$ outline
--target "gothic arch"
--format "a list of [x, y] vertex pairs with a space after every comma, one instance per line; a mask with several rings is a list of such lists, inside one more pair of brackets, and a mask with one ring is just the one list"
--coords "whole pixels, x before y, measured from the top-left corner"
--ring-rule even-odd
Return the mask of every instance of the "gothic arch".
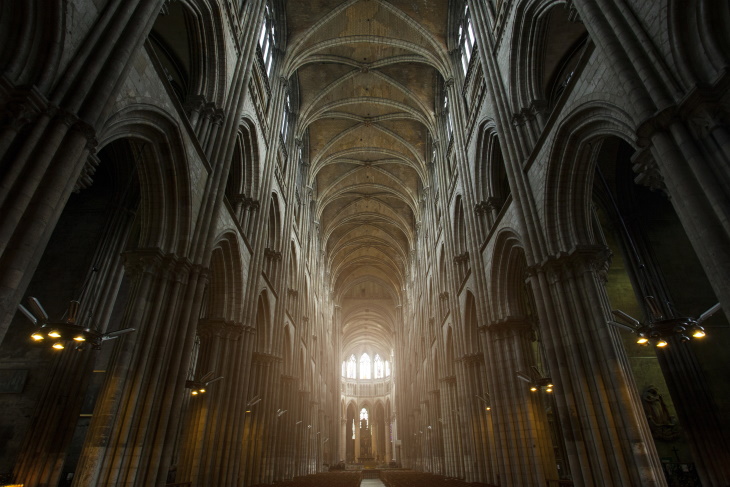
[[594, 102], [577, 107], [559, 126], [548, 156], [544, 191], [545, 197], [543, 206], [548, 248], [551, 254], [569, 251], [577, 245], [593, 243], [590, 205], [595, 164], [590, 157], [594, 143], [604, 137], [612, 135], [624, 140], [633, 146], [635, 128], [629, 116], [615, 107], [601, 102]]
[[510, 193], [510, 189], [506, 173], [505, 163], [499, 138], [494, 121], [488, 120], [480, 124], [477, 142], [476, 175], [475, 181], [478, 185], [476, 189], [478, 197], [490, 206], [499, 210], [506, 201]]
[[569, 81], [588, 37], [585, 27], [574, 19], [569, 11], [569, 4], [564, 0], [530, 0], [519, 5], [516, 17], [521, 23], [515, 26], [511, 52], [510, 77], [513, 88], [512, 102], [515, 110], [528, 109], [534, 112], [549, 113]]
[[242, 273], [242, 264], [238, 239], [234, 233], [230, 232], [220, 237], [212, 252], [211, 263], [211, 276], [208, 291], [208, 318], [218, 318], [229, 322], [240, 323], [243, 318], [242, 302], [245, 285]]
[[466, 225], [464, 213], [463, 200], [462, 195], [458, 194], [455, 199], [453, 211], [453, 224], [455, 253], [458, 255], [468, 251]]
[[237, 198], [246, 197], [253, 199], [258, 195], [259, 185], [259, 148], [255, 125], [251, 120], [244, 118], [239, 127], [235, 142], [233, 159], [228, 176], [226, 194], [232, 204]]
[[65, 2], [58, 0], [50, 0], [41, 2], [3, 2], [0, 8], [0, 47], [0, 66], [5, 75], [17, 86], [37, 86], [40, 91], [47, 95], [53, 81], [56, 77], [66, 44], [66, 13]]
[[284, 333], [282, 354], [283, 364], [283, 375], [292, 375], [293, 371], [292, 369], [295, 362], [294, 357], [293, 341], [292, 337], [293, 335], [292, 331], [293, 327], [287, 322], [284, 327]]
[[450, 377], [455, 374], [455, 363], [457, 355], [454, 333], [451, 325], [447, 325], [444, 332], [444, 342], [445, 346], [444, 361], [443, 368], [444, 366], [444, 377]]
[[266, 247], [273, 251], [281, 251], [282, 247], [281, 242], [283, 230], [282, 227], [282, 220], [281, 216], [283, 213], [280, 201], [278, 196], [274, 191], [271, 195], [269, 215], [269, 221]]
[[490, 291], [492, 321], [502, 321], [512, 318], [523, 318], [529, 315], [525, 297], [526, 261], [524, 247], [518, 234], [513, 229], [503, 229], [497, 236], [492, 258], [492, 264], [490, 281], [492, 285]]
[[223, 17], [216, 2], [205, 0], [180, 0], [176, 2], [167, 3], [156, 20], [150, 35], [152, 45], [181, 103], [186, 104], [199, 98], [201, 103], [211, 103], [215, 106], [221, 106], [225, 95], [226, 68], [225, 63], [226, 58], [223, 27], [221, 21]]
[[154, 107], [137, 105], [128, 107], [114, 114], [106, 123], [100, 133], [100, 146], [102, 147], [120, 138], [128, 138], [141, 141], [140, 150], [135, 154], [142, 194], [140, 203], [141, 219], [139, 240], [137, 244], [140, 248], [155, 248], [181, 256], [187, 255], [191, 241], [192, 217], [192, 199], [190, 177], [194, 172], [189, 166], [184, 149], [185, 145], [176, 122]]
[[273, 309], [267, 291], [263, 290], [259, 295], [257, 302], [256, 322], [257, 346], [257, 351], [260, 353], [268, 353], [270, 350], [273, 332], [272, 321]]
[[297, 276], [298, 262], [297, 251], [295, 242], [292, 240], [290, 243], [290, 253], [288, 271], [288, 287], [293, 290], [297, 292], [298, 282]]
[[465, 353], [469, 354], [478, 353], [481, 349], [481, 345], [479, 333], [479, 325], [477, 312], [476, 299], [471, 290], [467, 290], [466, 293], [463, 316], [464, 330], [464, 335], [466, 339], [466, 346]]
[[688, 87], [698, 82], [712, 84], [720, 74], [730, 63], [730, 35], [727, 27], [730, 23], [730, 7], [727, 2], [702, 1], [690, 2], [679, 0], [669, 0], [667, 26], [670, 38], [669, 42], [683, 85]]

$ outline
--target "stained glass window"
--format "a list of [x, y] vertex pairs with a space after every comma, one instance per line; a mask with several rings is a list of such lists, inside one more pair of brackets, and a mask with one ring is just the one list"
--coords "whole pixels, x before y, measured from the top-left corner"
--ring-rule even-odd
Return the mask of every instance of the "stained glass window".
[[371, 366], [371, 359], [367, 353], [363, 353], [360, 359], [360, 379], [372, 379]]
[[355, 379], [356, 377], [356, 372], [357, 364], [355, 355], [353, 353], [347, 363], [346, 377], [348, 378]]
[[380, 354], [376, 354], [374, 360], [374, 378], [376, 379], [383, 378], [384, 376], [384, 364], [382, 360], [379, 355]]

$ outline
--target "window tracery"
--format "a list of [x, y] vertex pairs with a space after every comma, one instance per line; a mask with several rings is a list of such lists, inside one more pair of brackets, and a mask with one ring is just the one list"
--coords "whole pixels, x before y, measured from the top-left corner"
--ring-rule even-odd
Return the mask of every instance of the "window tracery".
[[265, 7], [264, 16], [259, 41], [259, 45], [266, 70], [267, 77], [271, 75], [271, 70], [273, 63], [273, 53], [275, 45], [275, 29], [273, 12], [271, 6], [267, 3]]
[[374, 360], [374, 378], [376, 379], [383, 378], [384, 376], [384, 363], [379, 354], [376, 354]]
[[357, 364], [355, 355], [353, 353], [347, 363], [347, 368], [346, 375], [347, 373], [347, 378], [355, 379], [356, 377], [356, 372]]
[[371, 361], [370, 357], [367, 353], [363, 353], [360, 359], [360, 379], [372, 379]]
[[462, 20], [459, 26], [458, 33], [458, 39], [461, 55], [462, 67], [465, 75], [467, 73], [472, 55], [476, 44], [475, 40], [475, 36], [471, 20], [468, 4], [465, 2]]

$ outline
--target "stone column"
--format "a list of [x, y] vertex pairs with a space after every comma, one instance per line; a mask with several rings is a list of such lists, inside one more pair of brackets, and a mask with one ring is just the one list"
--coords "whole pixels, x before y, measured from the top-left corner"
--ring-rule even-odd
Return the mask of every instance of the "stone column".
[[499, 432], [501, 464], [503, 468], [500, 474], [500, 484], [508, 486], [537, 485], [545, 485], [547, 480], [558, 478], [547, 418], [540, 391], [531, 392], [529, 384], [519, 379], [516, 372], [531, 375], [531, 367], [535, 365], [535, 359], [531, 347], [530, 337], [532, 332], [530, 324], [522, 317], [491, 324], [489, 333], [492, 341], [489, 345], [489, 355], [492, 359], [493, 377], [491, 391], [494, 401], [494, 406], [491, 412], [494, 416], [494, 428]]
[[484, 357], [481, 352], [471, 355], [465, 356], [463, 360], [466, 374], [466, 389], [464, 407], [468, 409], [472, 424], [471, 432], [476, 466], [475, 477], [478, 481], [486, 481], [493, 484], [497, 481], [492, 477], [493, 473], [491, 439], [491, 418], [492, 412], [486, 408], [491, 405], [489, 394], [484, 392], [482, 384], [483, 376], [487, 374], [484, 370]]
[[338, 460], [346, 461], [346, 446], [348, 438], [347, 437], [347, 417], [343, 418], [340, 418], [340, 442], [338, 450]]
[[247, 399], [247, 388], [246, 365], [250, 359], [248, 348], [253, 340], [244, 326], [219, 320], [208, 319], [198, 324], [198, 334], [201, 340], [196, 379], [211, 371], [214, 378], [222, 375], [223, 379], [210, 385], [205, 393], [192, 398], [185, 427], [185, 437], [177, 481], [192, 481], [195, 486], [215, 485], [220, 486], [238, 485], [238, 472], [241, 460], [241, 440], [244, 434], [244, 424]]
[[604, 287], [606, 266], [608, 254], [606, 248], [595, 246], [575, 248], [569, 253], [558, 255], [531, 269], [529, 279], [533, 289], [546, 351], [546, 356], [555, 386], [555, 395], [573, 481], [576, 486], [666, 486], [665, 480], [622, 343], [615, 328], [607, 323], [610, 318], [610, 308]]
[[79, 351], [66, 347], [52, 363], [49, 373], [46, 389], [39, 402], [33, 423], [24, 443], [14, 469], [14, 481], [29, 487], [37, 487], [58, 484], [61, 476], [68, 447], [72, 439], [92, 372], [96, 352], [90, 349]]
[[662, 349], [657, 349], [657, 356], [678, 416], [680, 425], [689, 445], [695, 465], [703, 485], [712, 486], [721, 486], [730, 485], [730, 443], [725, 435], [719, 418], [719, 414], [704, 374], [690, 343], [682, 342], [677, 335], [668, 339], [669, 345]]
[[[440, 384], [440, 397], [441, 401], [440, 408], [442, 413], [444, 437], [444, 462], [446, 469], [445, 474], [452, 477], [463, 478], [464, 474], [463, 467], [463, 455], [461, 441], [461, 406], [457, 397], [457, 382], [455, 376], [451, 376], [442, 378]], [[456, 369], [456, 363], [452, 365]]]
[[[651, 146], [675, 210], [726, 313], [730, 312], [730, 204], [730, 162], [728, 140], [723, 137], [724, 125], [718, 106], [722, 105], [727, 83], [727, 74], [719, 80], [717, 86], [694, 85], [688, 93], [680, 93], [666, 64], [659, 54], [635, 15], [625, 3], [605, 0], [575, 0], [575, 6], [595, 42], [616, 67], [617, 78], [631, 98], [631, 104], [638, 115], [640, 123], [637, 132], [640, 146]], [[709, 129], [705, 137], [698, 136], [700, 131], [694, 131], [689, 128], [696, 124], [704, 125]]]
[[[58, 485], [68, 450], [74, 434], [96, 358], [98, 354], [94, 350], [86, 349], [79, 351], [67, 347], [54, 362], [49, 373], [50, 377], [36, 410], [34, 421], [26, 438], [15, 468], [15, 480], [28, 486], [43, 485]], [[83, 294], [80, 298], [79, 325], [103, 332], [112, 323], [116, 326], [122, 318], [111, 316], [124, 273], [120, 255], [128, 237], [132, 215], [121, 203], [117, 210], [109, 214], [103, 236], [96, 250], [96, 262], [101, 262], [100, 269], [88, 270], [89, 277]], [[105, 343], [106, 348], [114, 346], [114, 341]]]
[[246, 439], [246, 446], [244, 463], [246, 470], [244, 485], [253, 485], [261, 483], [271, 483], [273, 477], [272, 464], [269, 449], [272, 440], [270, 434], [276, 414], [278, 391], [275, 380], [277, 369], [276, 365], [280, 362], [279, 358], [272, 355], [257, 352], [253, 354], [250, 376], [251, 385], [250, 390], [251, 397], [258, 396], [261, 400], [251, 411], [251, 422], [250, 437]]
[[444, 474], [444, 446], [443, 441], [444, 437], [443, 432], [443, 419], [441, 418], [440, 401], [440, 394], [439, 390], [433, 390], [428, 392], [429, 404], [433, 405], [429, 410], [430, 414], [429, 423], [432, 427], [431, 432], [431, 441], [433, 465], [433, 472], [439, 474]]
[[354, 456], [355, 456], [354, 460], [356, 463], [361, 455], [360, 450], [360, 440], [361, 438], [360, 431], [359, 410], [356, 410], [355, 418], [354, 419], [355, 423], [354, 428], [355, 435]]
[[[0, 260], [0, 267], [5, 270], [0, 277], [0, 340], [3, 337], [69, 196], [82, 172], [88, 157], [95, 147], [95, 131], [103, 120], [109, 99], [116, 95], [119, 85], [126, 75], [131, 60], [148, 35], [164, 0], [131, 0], [126, 2], [113, 2], [106, 13], [98, 18], [87, 37], [88, 41], [81, 46], [43, 105], [37, 116], [24, 118], [23, 111], [16, 123], [0, 128], [0, 140], [4, 148], [15, 147], [13, 154], [0, 153], [5, 168], [0, 179]], [[36, 100], [44, 97], [34, 92], [29, 99]]]
[[134, 327], [136, 332], [118, 338], [108, 371], [108, 375], [97, 402], [74, 480], [73, 486], [133, 486], [157, 485], [165, 480], [173, 452], [175, 428], [181, 396], [184, 392], [184, 376], [194, 340], [194, 322], [189, 316], [197, 314], [202, 296], [201, 271], [185, 260], [154, 250], [139, 250], [125, 254], [127, 270], [132, 278], [131, 292], [122, 327]]
[[275, 464], [279, 466], [276, 470], [277, 472], [277, 480], [291, 479], [294, 475], [294, 458], [296, 447], [295, 438], [292, 434], [296, 421], [297, 392], [298, 380], [295, 376], [281, 375], [282, 387], [282, 393], [281, 404], [275, 407], [281, 410], [279, 414], [277, 423], [279, 442], [276, 457]]

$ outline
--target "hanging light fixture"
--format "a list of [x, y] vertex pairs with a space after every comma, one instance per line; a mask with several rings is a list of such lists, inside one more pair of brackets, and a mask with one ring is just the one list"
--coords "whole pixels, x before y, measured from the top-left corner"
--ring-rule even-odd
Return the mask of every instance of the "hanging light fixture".
[[491, 404], [489, 398], [489, 394], [485, 393], [484, 392], [484, 396], [476, 395], [475, 395], [480, 401], [484, 403], [484, 406], [486, 411], [490, 411], [491, 409]]
[[622, 321], [608, 321], [613, 325], [628, 330], [638, 336], [636, 342], [641, 345], [652, 344], [660, 349], [668, 346], [668, 338], [678, 336], [683, 343], [691, 340], [705, 337], [706, 333], [702, 323], [718, 311], [721, 307], [719, 302], [696, 318], [688, 317], [665, 317], [653, 296], [647, 296], [645, 300], [649, 311], [650, 318], [646, 323], [642, 323], [633, 317], [620, 310], [612, 310], [613, 316]]
[[551, 378], [543, 375], [537, 367], [533, 365], [529, 368], [529, 373], [518, 371], [516, 374], [519, 379], [528, 383], [530, 392], [534, 392], [543, 391], [547, 393], [552, 393], [554, 390], [554, 385]]
[[62, 321], [51, 321], [48, 315], [38, 299], [34, 297], [28, 297], [28, 309], [20, 303], [18, 307], [21, 312], [34, 326], [40, 327], [29, 336], [36, 343], [50, 342], [53, 349], [62, 350], [69, 346], [77, 350], [82, 350], [90, 347], [95, 350], [99, 349], [103, 341], [110, 340], [127, 333], [133, 332], [135, 328], [128, 328], [108, 333], [103, 333], [93, 329], [85, 327], [77, 322], [80, 302], [72, 299]]
[[618, 309], [612, 310], [612, 314], [620, 321], [609, 320], [608, 323], [629, 331], [637, 335], [637, 344], [644, 345], [652, 344], [660, 349], [668, 346], [670, 338], [677, 337], [683, 342], [688, 342], [694, 338], [702, 338], [707, 334], [702, 324], [722, 307], [719, 302], [696, 318], [679, 315], [670, 302], [665, 300], [663, 309], [659, 301], [654, 295], [661, 295], [661, 287], [652, 279], [640, 254], [609, 186], [599, 166], [596, 166], [596, 172], [605, 190], [606, 194], [623, 232], [627, 245], [627, 250], [635, 263], [637, 271], [637, 277], [641, 285], [646, 314], [649, 318], [643, 323], [626, 313]]
[[224, 378], [222, 376], [212, 379], [210, 378], [214, 375], [214, 371], [210, 371], [203, 376], [198, 379], [186, 380], [185, 387], [191, 390], [191, 395], [195, 396], [206, 393], [209, 385]]

